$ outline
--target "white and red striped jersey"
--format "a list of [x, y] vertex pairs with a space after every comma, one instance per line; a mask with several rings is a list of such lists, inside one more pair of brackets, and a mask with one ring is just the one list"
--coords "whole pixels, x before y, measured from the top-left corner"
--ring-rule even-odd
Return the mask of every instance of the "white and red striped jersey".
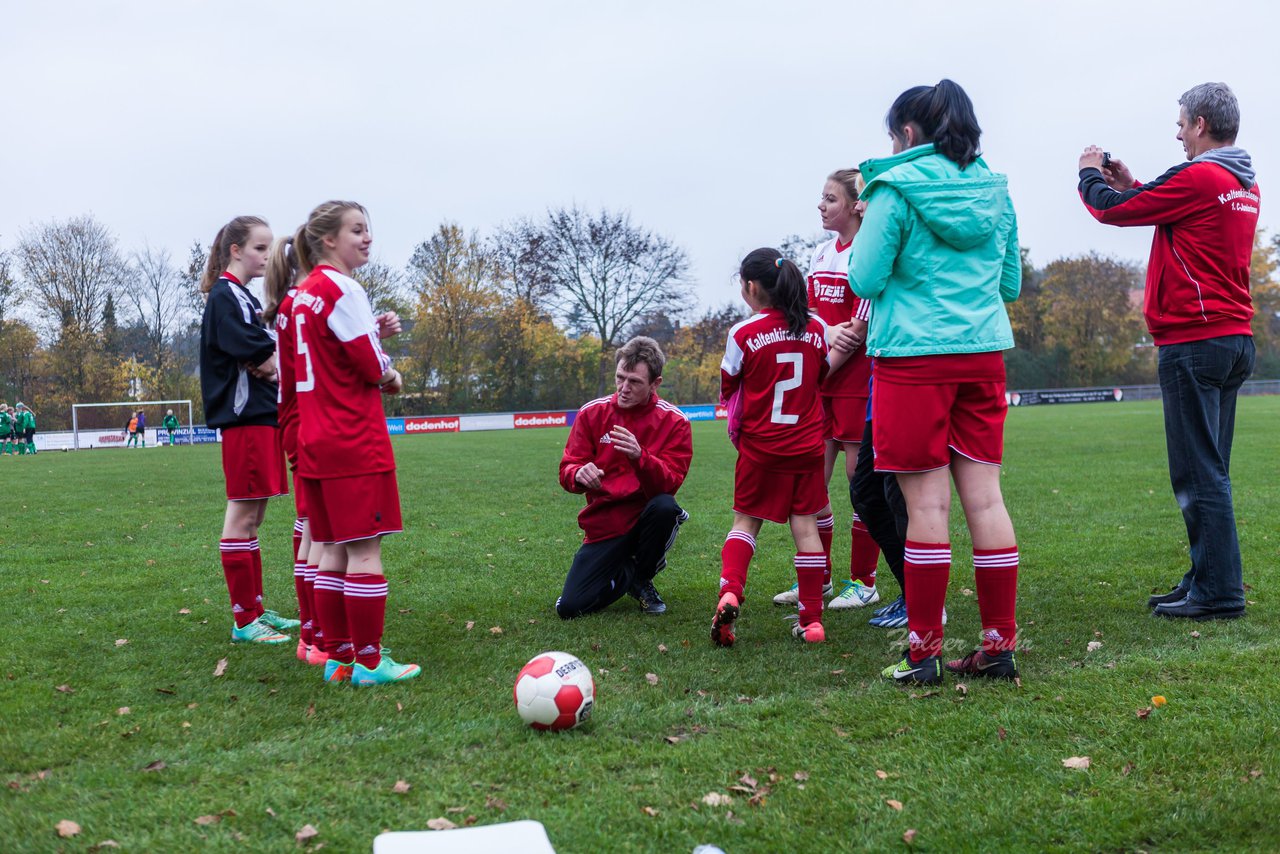
[[[850, 288], [848, 282], [848, 266], [852, 241], [842, 245], [838, 235], [815, 249], [811, 259], [807, 281], [809, 308], [829, 326], [835, 326], [855, 318], [867, 321], [870, 315], [870, 302], [857, 297]], [[869, 370], [859, 370], [865, 366], [854, 364], [859, 360], [866, 361], [865, 349], [861, 349], [823, 383], [822, 394], [831, 397], [867, 397]]]
[[379, 344], [376, 320], [366, 293], [359, 283], [330, 266], [318, 265], [294, 294], [291, 322], [296, 350], [293, 369], [298, 413], [298, 472], [306, 478], [321, 479], [378, 473], [396, 468], [384, 417], [379, 382], [392, 363]]
[[826, 438], [819, 389], [828, 369], [827, 356], [826, 323], [812, 314], [804, 334], [798, 338], [791, 334], [782, 311], [769, 308], [735, 325], [730, 331], [721, 367], [722, 401], [741, 390], [741, 432], [738, 450], [747, 458], [775, 470], [809, 470], [813, 456], [822, 457]]

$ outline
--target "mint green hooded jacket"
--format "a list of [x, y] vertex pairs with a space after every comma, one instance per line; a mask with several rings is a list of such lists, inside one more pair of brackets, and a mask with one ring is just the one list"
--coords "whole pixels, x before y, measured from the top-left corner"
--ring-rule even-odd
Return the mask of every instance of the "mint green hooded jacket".
[[1016, 219], [1005, 176], [991, 171], [980, 157], [963, 170], [927, 143], [888, 158], [867, 160], [859, 167], [867, 184], [860, 198], [868, 203], [862, 224], [853, 242], [849, 265], [849, 285], [858, 296], [873, 301], [866, 351], [877, 358], [1000, 351], [1015, 346], [1004, 302], [1016, 300], [1021, 288], [1021, 266]]

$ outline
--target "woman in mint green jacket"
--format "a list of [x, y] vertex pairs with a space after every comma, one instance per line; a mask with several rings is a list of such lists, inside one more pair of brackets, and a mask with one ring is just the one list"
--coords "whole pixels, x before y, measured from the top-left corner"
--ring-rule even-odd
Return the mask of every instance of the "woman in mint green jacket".
[[872, 303], [866, 351], [874, 357], [872, 408], [876, 470], [895, 473], [909, 512], [904, 564], [910, 644], [902, 662], [884, 669], [883, 675], [902, 684], [941, 682], [942, 618], [951, 561], [949, 530], [951, 483], [953, 478], [973, 540], [975, 580], [983, 629], [982, 645], [968, 656], [946, 663], [947, 670], [971, 676], [1015, 679], [1017, 544], [999, 485], [1006, 407], [1003, 351], [1014, 345], [1005, 305], [1019, 294], [1021, 268], [1015, 215], [1004, 176], [991, 171], [979, 155], [980, 129], [969, 97], [956, 83], [945, 79], [935, 86], [912, 87], [895, 101], [886, 117], [894, 156], [863, 162], [865, 218], [852, 246], [849, 273], [851, 290]]

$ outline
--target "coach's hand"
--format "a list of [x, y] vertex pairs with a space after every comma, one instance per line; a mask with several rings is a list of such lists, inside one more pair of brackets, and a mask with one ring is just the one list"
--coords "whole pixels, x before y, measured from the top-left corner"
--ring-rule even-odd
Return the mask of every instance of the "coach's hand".
[[597, 490], [601, 488], [603, 471], [592, 462], [588, 462], [579, 468], [575, 474], [575, 481], [584, 488]]
[[380, 380], [380, 389], [383, 394], [392, 395], [400, 393], [403, 387], [403, 379], [401, 374], [393, 368], [387, 371]]
[[622, 427], [615, 425], [609, 434], [613, 445], [620, 452], [632, 460], [637, 460], [641, 456], [642, 450], [634, 434]]
[[402, 331], [402, 327], [400, 319], [394, 311], [387, 311], [377, 317], [378, 337], [381, 339], [389, 338], [398, 334]]

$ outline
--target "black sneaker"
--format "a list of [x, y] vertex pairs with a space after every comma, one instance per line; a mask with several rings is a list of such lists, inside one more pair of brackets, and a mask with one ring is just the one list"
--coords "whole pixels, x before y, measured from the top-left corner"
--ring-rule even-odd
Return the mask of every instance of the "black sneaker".
[[666, 606], [651, 580], [646, 582], [635, 584], [629, 592], [630, 596], [637, 600], [643, 613], [657, 615], [666, 612]]
[[1173, 604], [1181, 601], [1187, 597], [1188, 589], [1179, 585], [1175, 585], [1170, 592], [1163, 594], [1159, 594], [1150, 596], [1147, 603], [1148, 608], [1153, 609], [1161, 605]]
[[979, 647], [964, 658], [947, 662], [945, 666], [948, 671], [956, 674], [996, 679], [1017, 679], [1019, 676], [1014, 651], [1003, 651], [993, 655], [985, 653]]
[[941, 682], [941, 664], [939, 656], [929, 656], [918, 662], [912, 662], [909, 653], [905, 653], [902, 661], [895, 665], [890, 665], [882, 670], [881, 675], [885, 678], [893, 681], [898, 684], [917, 685], [933, 685]]

